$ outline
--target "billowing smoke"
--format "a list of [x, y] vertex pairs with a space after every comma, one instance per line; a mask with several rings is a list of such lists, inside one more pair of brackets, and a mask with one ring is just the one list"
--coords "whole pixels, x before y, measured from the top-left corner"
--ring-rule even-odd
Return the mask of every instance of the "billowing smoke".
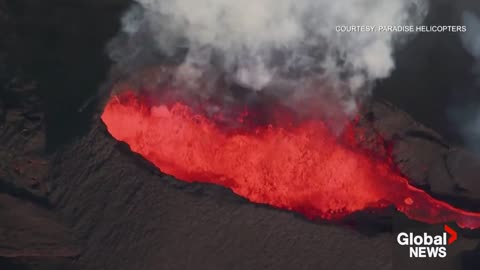
[[480, 59], [480, 18], [470, 11], [466, 11], [463, 15], [463, 19], [464, 23], [468, 30], [462, 34], [461, 38], [464, 46], [467, 50], [469, 52], [477, 59]]
[[255, 91], [265, 91], [289, 100], [331, 97], [340, 102], [346, 111], [355, 111], [357, 100], [369, 94], [372, 84], [375, 80], [388, 77], [395, 66], [393, 56], [396, 45], [403, 43], [408, 34], [404, 33], [371, 31], [367, 32], [338, 32], [335, 26], [394, 26], [413, 25], [421, 22], [427, 11], [427, 0], [281, 0], [137, 0], [139, 5], [132, 8], [123, 18], [123, 33], [110, 44], [109, 50], [119, 69], [125, 72], [136, 71], [142, 67], [154, 65], [166, 59], [175, 59], [179, 62], [173, 76], [175, 82], [181, 84], [182, 88], [201, 97], [207, 97], [218, 93], [219, 82], [234, 84]]
[[[450, 117], [459, 127], [465, 143], [471, 149], [477, 153], [480, 153], [480, 116], [479, 101], [469, 98], [469, 100], [462, 100], [461, 106], [453, 106], [449, 112]], [[474, 89], [468, 89], [477, 92], [480, 88], [480, 18], [469, 10], [463, 13], [463, 24], [467, 27], [467, 31], [461, 34], [461, 38], [464, 48], [474, 57], [475, 61], [472, 70], [475, 82], [470, 86]]]

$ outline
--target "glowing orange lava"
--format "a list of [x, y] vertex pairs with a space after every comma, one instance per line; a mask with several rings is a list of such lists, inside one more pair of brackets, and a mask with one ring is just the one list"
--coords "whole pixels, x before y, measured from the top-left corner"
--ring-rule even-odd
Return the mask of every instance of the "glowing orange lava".
[[134, 152], [138, 153], [154, 164], [163, 172], [174, 176], [179, 179], [190, 182], [196, 181], [216, 184], [230, 188], [237, 194], [253, 202], [268, 204], [275, 207], [299, 212], [311, 218], [338, 219], [354, 212], [370, 208], [381, 208], [392, 205], [412, 219], [428, 223], [441, 223], [454, 221], [460, 226], [466, 228], [480, 228], [480, 214], [457, 209], [444, 202], [436, 200], [423, 191], [409, 185], [408, 181], [393, 170], [389, 162], [374, 158], [352, 145], [346, 145], [338, 140], [321, 121], [306, 121], [288, 128], [272, 126], [259, 127], [247, 132], [226, 132], [205, 116], [193, 113], [188, 106], [178, 103], [171, 106], [150, 107], [131, 92], [117, 97], [112, 97], [105, 109], [102, 118], [113, 137], [128, 144]]

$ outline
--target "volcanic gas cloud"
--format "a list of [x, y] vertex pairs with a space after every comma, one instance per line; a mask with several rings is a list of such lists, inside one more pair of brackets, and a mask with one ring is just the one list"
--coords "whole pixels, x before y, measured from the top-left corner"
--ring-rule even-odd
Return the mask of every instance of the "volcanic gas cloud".
[[[397, 173], [388, 157], [381, 158], [362, 149], [354, 138], [363, 132], [353, 126], [344, 128], [343, 121], [324, 121], [339, 111], [349, 117], [356, 115], [359, 102], [368, 96], [375, 81], [389, 76], [395, 66], [393, 51], [411, 38], [409, 33], [380, 32], [344, 33], [335, 30], [338, 25], [419, 25], [428, 13], [428, 0], [347, 0], [339, 1], [317, 0], [250, 0], [241, 2], [228, 0], [201, 1], [195, 0], [139, 0], [122, 19], [122, 32], [108, 45], [108, 52], [121, 78], [132, 83], [138, 90], [112, 97], [101, 116], [111, 134], [153, 163], [162, 171], [184, 181], [199, 181], [221, 185], [254, 202], [299, 212], [311, 218], [338, 219], [357, 211], [393, 205], [410, 218], [429, 223], [456, 221], [461, 227], [475, 228], [480, 226], [480, 214], [463, 211], [431, 197], [423, 191], [409, 185], [407, 180]], [[270, 122], [248, 110], [237, 117], [227, 117], [227, 125], [206, 108], [200, 110], [197, 105], [215, 101], [223, 104], [249, 104], [251, 91], [257, 96], [273, 97], [292, 110], [288, 113], [271, 103], [263, 107], [269, 115], [282, 115]], [[138, 91], [162, 96], [164, 82], [174, 87], [174, 95], [183, 98], [151, 101]], [[140, 71], [164, 65], [176, 66], [172, 72], [156, 72], [154, 76], [137, 76]], [[322, 106], [303, 106], [303, 101], [320, 101]], [[343, 128], [343, 134], [333, 134], [339, 130], [331, 127], [331, 122]], [[228, 105], [224, 105], [221, 111], [236, 111]], [[315, 117], [297, 119], [300, 114]], [[253, 114], [257, 121], [245, 118]], [[242, 88], [240, 96], [236, 88]]]
[[333, 135], [325, 123], [319, 120], [306, 120], [289, 124], [273, 124], [246, 128], [225, 129], [213, 119], [195, 111], [185, 104], [177, 103], [170, 105], [152, 105], [131, 91], [117, 96], [113, 96], [105, 108], [102, 118], [112, 136], [130, 145], [131, 150], [138, 153], [153, 163], [163, 172], [188, 182], [194, 181], [217, 184], [231, 189], [237, 194], [253, 202], [299, 212], [311, 218], [338, 219], [357, 211], [374, 208], [382, 208], [391, 205], [412, 219], [428, 223], [440, 223], [453, 221], [463, 228], [480, 228], [480, 214], [463, 211], [433, 198], [423, 191], [409, 185], [408, 181], [394, 170], [390, 161], [378, 158], [359, 148], [348, 133], [360, 132], [354, 128], [347, 128], [342, 136]]

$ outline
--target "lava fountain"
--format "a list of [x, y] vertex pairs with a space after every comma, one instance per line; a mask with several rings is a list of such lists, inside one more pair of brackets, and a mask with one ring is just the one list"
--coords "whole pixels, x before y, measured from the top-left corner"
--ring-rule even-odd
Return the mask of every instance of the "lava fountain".
[[[339, 219], [358, 211], [375, 208], [383, 208], [391, 205], [412, 219], [427, 223], [456, 222], [460, 227], [473, 229], [480, 227], [480, 214], [462, 210], [435, 199], [422, 190], [409, 185], [407, 179], [400, 175], [389, 160], [376, 157], [361, 149], [352, 140], [342, 139], [332, 133], [324, 122], [317, 120], [307, 120], [291, 125], [268, 125], [242, 130], [225, 130], [213, 119], [195, 111], [187, 105], [180, 103], [156, 106], [150, 105], [132, 91], [111, 97], [101, 117], [111, 135], [116, 139], [127, 143], [134, 152], [138, 153], [151, 162], [163, 172], [184, 181], [212, 183], [229, 188], [237, 194], [253, 202], [298, 212], [310, 218]], [[355, 128], [346, 128], [346, 133], [356, 132]]]

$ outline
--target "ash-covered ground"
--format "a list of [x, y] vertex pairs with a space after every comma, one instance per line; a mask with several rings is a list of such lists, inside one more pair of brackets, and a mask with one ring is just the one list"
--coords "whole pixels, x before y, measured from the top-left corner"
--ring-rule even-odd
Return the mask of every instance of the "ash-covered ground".
[[[313, 222], [293, 213], [252, 204], [221, 187], [202, 184], [186, 184], [164, 175], [140, 157], [130, 152], [127, 146], [112, 139], [98, 117], [108, 96], [108, 73], [111, 64], [105, 53], [105, 45], [119, 29], [119, 18], [130, 3], [122, 0], [78, 1], [0, 0], [0, 185], [0, 269], [351, 269], [478, 269], [479, 237], [477, 232], [459, 230], [460, 240], [450, 249], [447, 259], [414, 261], [398, 256], [394, 232], [405, 230], [430, 230], [430, 225], [413, 223], [391, 209], [376, 213], [360, 213], [339, 224], [326, 222]], [[400, 170], [417, 186], [426, 190], [435, 197], [469, 210], [480, 211], [480, 186], [476, 178], [480, 169], [479, 162], [447, 114], [452, 100], [474, 100], [480, 98], [470, 86], [475, 79], [470, 71], [474, 61], [462, 46], [458, 34], [426, 33], [416, 36], [409, 46], [397, 53], [397, 67], [392, 76], [380, 82], [374, 92], [374, 99], [364, 110], [362, 123], [394, 142], [394, 158]], [[443, 1], [433, 2], [427, 23], [451, 25], [460, 24], [462, 8], [475, 8], [475, 1]]]

